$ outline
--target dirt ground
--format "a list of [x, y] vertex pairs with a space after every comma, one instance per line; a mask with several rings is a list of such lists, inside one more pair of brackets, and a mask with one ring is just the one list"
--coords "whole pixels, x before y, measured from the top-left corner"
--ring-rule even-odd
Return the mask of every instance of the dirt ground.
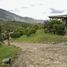
[[67, 67], [67, 45], [65, 44], [60, 44], [62, 43], [53, 45], [51, 44], [40, 44], [26, 43], [12, 43], [14, 44], [22, 49], [22, 51], [20, 55], [15, 62], [12, 67]]

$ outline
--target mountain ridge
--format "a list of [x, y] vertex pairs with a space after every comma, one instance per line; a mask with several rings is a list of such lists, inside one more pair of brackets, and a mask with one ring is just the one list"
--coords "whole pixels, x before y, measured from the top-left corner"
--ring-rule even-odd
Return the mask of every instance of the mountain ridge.
[[17, 21], [30, 23], [43, 23], [43, 20], [36, 20], [32, 18], [28, 17], [22, 17], [9, 11], [2, 9], [0, 9], [0, 20], [9, 21]]

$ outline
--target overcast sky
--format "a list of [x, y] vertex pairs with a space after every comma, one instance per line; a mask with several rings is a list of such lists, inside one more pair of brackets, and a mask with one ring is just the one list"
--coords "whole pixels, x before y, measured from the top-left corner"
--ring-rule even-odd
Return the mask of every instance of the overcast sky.
[[67, 12], [67, 0], [0, 0], [0, 8], [2, 8], [17, 14], [25, 17], [25, 16], [30, 17], [37, 19], [48, 19], [48, 16], [51, 15], [64, 14], [66, 14]]

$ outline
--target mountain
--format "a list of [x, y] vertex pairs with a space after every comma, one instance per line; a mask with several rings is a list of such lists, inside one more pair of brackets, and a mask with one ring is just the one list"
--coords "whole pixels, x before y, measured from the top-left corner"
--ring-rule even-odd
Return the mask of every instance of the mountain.
[[0, 9], [0, 20], [9, 21], [17, 21], [30, 23], [43, 23], [43, 20], [37, 20], [27, 17], [22, 17], [20, 16], [15, 14], [3, 9]]

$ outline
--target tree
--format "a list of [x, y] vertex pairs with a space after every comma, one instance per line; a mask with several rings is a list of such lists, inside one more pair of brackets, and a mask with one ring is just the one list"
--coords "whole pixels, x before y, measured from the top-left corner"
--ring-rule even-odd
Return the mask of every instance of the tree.
[[4, 33], [2, 31], [2, 27], [0, 25], [0, 46], [3, 42], [5, 38], [4, 35]]
[[47, 26], [48, 31], [51, 33], [62, 35], [65, 33], [65, 25], [62, 21], [56, 20], [53, 20], [49, 21], [49, 22]]
[[2, 42], [2, 38], [1, 29], [1, 25], [0, 27], [0, 43]]
[[10, 30], [8, 29], [5, 34], [6, 36], [7, 41], [8, 39], [8, 46], [10, 46]]

